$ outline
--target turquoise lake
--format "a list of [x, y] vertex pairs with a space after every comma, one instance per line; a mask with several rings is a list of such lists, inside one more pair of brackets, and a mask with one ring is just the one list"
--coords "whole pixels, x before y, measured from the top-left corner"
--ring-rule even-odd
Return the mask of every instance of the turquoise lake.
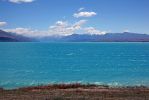
[[140, 85], [149, 86], [149, 43], [139, 43], [134, 43], [0, 43], [0, 87], [8, 89], [29, 86], [45, 84], [60, 83], [73, 83], [77, 82], [81, 83], [85, 83], [104, 84], [114, 86], [136, 86]]

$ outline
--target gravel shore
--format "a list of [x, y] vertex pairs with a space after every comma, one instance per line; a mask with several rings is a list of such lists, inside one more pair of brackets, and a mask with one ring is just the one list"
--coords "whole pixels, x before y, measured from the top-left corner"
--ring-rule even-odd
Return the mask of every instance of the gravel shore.
[[55, 84], [53, 85], [41, 86], [21, 88], [17, 89], [9, 90], [0, 89], [0, 100], [149, 100], [149, 88], [141, 86], [142, 87], [111, 87], [107, 86], [91, 85], [73, 84]]

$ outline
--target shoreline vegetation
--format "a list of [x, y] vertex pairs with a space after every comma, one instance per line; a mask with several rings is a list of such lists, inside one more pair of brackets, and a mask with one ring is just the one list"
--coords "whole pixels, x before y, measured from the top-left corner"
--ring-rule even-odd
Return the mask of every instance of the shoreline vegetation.
[[131, 87], [133, 86], [121, 87], [113, 87], [106, 85], [85, 84], [83, 84], [77, 83], [74, 83], [70, 84], [53, 84], [37, 86], [25, 87], [16, 89], [6, 90], [2, 88], [0, 88], [0, 100], [149, 100], [149, 87], [141, 86], [137, 86]]

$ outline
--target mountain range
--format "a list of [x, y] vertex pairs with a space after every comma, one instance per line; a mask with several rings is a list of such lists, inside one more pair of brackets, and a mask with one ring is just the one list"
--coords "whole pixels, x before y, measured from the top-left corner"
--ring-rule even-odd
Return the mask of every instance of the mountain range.
[[74, 34], [66, 36], [50, 36], [38, 38], [33, 38], [20, 35], [14, 33], [6, 32], [2, 30], [0, 30], [0, 42], [149, 42], [149, 36], [148, 34], [134, 33], [127, 32], [121, 33], [109, 33], [102, 35], [98, 35], [82, 34]]

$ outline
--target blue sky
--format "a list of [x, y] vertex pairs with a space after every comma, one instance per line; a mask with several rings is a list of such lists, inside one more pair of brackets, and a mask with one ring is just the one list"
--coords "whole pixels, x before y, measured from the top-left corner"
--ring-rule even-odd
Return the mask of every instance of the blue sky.
[[[8, 31], [17, 32], [20, 34], [25, 34], [25, 32], [28, 32], [28, 34], [35, 34], [35, 32], [37, 32], [41, 34], [52, 34], [55, 29], [57, 33], [62, 34], [70, 34], [78, 32], [103, 34], [107, 32], [120, 32], [127, 31], [141, 33], [145, 33], [149, 34], [149, 0], [0, 0], [0, 28]], [[22, 29], [22, 33], [20, 32]]]

